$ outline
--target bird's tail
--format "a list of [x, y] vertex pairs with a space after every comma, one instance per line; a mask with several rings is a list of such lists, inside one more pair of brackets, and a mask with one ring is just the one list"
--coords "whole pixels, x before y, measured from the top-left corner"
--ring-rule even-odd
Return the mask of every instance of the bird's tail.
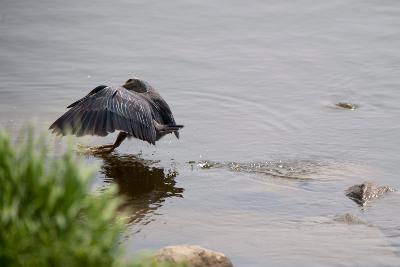
[[179, 135], [178, 130], [184, 127], [183, 125], [163, 125], [156, 123], [155, 122], [155, 126], [157, 130], [158, 131], [164, 133], [174, 133], [177, 138], [179, 139]]
[[183, 125], [162, 125], [164, 126], [163, 130], [168, 131], [176, 131], [184, 127]]

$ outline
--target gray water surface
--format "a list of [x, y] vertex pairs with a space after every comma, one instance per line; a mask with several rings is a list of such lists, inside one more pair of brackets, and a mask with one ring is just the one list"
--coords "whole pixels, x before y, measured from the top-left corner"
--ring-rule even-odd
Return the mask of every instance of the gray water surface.
[[[0, 124], [16, 131], [28, 120], [34, 120], [43, 131], [65, 111], [65, 107], [100, 84], [117, 85], [134, 76], [143, 78], [156, 88], [170, 105], [178, 124], [185, 124], [179, 141], [169, 135], [154, 146], [135, 140], [125, 141], [114, 155], [84, 157], [88, 162], [100, 164], [94, 186], [100, 188], [116, 182], [129, 200], [126, 205], [132, 214], [126, 236], [127, 254], [134, 255], [143, 250], [154, 250], [166, 245], [187, 243], [200, 245], [226, 253], [237, 266], [400, 266], [400, 194], [392, 193], [362, 209], [344, 195], [344, 190], [351, 185], [367, 180], [400, 188], [398, 167], [400, 162], [400, 2], [396, 1], [155, 1], [52, 1], [48, 0], [30, 1], [0, 0]], [[115, 133], [105, 138], [84, 137], [75, 141], [86, 145], [112, 143], [115, 138]], [[366, 224], [349, 224], [333, 218], [348, 213], [358, 216]], [[338, 102], [350, 102], [359, 106], [356, 110], [340, 109], [334, 105]]]

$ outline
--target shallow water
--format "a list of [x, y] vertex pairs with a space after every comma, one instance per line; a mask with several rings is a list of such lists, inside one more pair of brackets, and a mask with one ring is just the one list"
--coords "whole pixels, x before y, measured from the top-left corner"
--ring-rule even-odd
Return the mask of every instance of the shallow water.
[[[347, 187], [365, 180], [400, 188], [398, 165], [400, 158], [400, 89], [400, 3], [396, 1], [296, 1], [292, 2], [260, 1], [245, 2], [235, 1], [87, 1], [20, 1], [2, 0], [0, 6], [0, 124], [16, 131], [27, 120], [34, 120], [38, 128], [45, 130], [49, 124], [65, 111], [65, 107], [99, 84], [119, 85], [131, 76], [141, 77], [156, 87], [171, 106], [177, 122], [185, 125], [179, 141], [168, 135], [154, 147], [135, 140], [125, 141], [114, 155], [84, 157], [88, 162], [100, 165], [94, 187], [101, 188], [115, 182], [127, 197], [131, 216], [126, 242], [129, 255], [144, 250], [154, 250], [166, 245], [186, 243], [197, 244], [226, 253], [237, 266], [398, 266], [400, 262], [400, 197], [398, 193], [390, 194], [361, 209], [343, 194]], [[87, 144], [103, 144], [113, 142], [116, 134], [103, 138], [80, 138], [77, 142]], [[348, 224], [334, 218], [348, 213], [358, 216], [365, 224]], [[339, 102], [352, 103], [358, 107], [354, 110], [341, 109], [334, 105]], [[204, 162], [213, 163], [211, 168], [203, 168]]]

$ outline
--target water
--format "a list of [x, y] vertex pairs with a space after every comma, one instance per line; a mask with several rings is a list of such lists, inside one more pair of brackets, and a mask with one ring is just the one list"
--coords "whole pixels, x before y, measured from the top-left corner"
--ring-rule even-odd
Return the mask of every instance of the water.
[[[0, 8], [0, 124], [16, 131], [26, 120], [34, 120], [38, 128], [44, 130], [65, 111], [65, 107], [99, 84], [118, 85], [133, 76], [141, 77], [157, 88], [172, 108], [177, 123], [185, 125], [179, 141], [168, 135], [154, 147], [135, 140], [125, 141], [115, 154], [108, 156], [89, 156], [84, 159], [100, 166], [94, 186], [98, 189], [116, 181], [128, 199], [126, 206], [131, 215], [126, 238], [127, 254], [132, 255], [144, 250], [155, 250], [165, 245], [188, 243], [200, 245], [226, 253], [236, 266], [398, 266], [400, 262], [400, 197], [398, 193], [390, 194], [362, 209], [344, 195], [344, 190], [351, 185], [367, 180], [400, 188], [398, 165], [400, 158], [400, 106], [400, 3], [396, 1], [299, 1], [287, 2], [265, 1], [112, 1], [21, 1], [1, 0]], [[75, 141], [86, 145], [112, 143], [116, 134], [103, 138], [82, 138]], [[365, 224], [348, 224], [335, 218], [348, 213], [358, 216]], [[355, 111], [335, 107], [336, 102], [350, 102], [359, 106]], [[211, 168], [204, 168], [204, 162], [212, 163]]]

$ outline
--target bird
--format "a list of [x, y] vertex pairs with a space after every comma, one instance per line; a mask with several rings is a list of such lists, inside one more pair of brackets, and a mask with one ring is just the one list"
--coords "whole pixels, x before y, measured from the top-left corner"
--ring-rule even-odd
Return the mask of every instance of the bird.
[[53, 123], [49, 128], [53, 133], [63, 136], [69, 134], [73, 134], [79, 137], [86, 135], [106, 136], [110, 133], [119, 131], [116, 141], [112, 144], [100, 146], [99, 149], [108, 152], [114, 151], [127, 138], [136, 138], [147, 142], [153, 145], [165, 135], [172, 133], [179, 139], [179, 129], [183, 128], [183, 125], [177, 125], [170, 108], [166, 102], [154, 88], [146, 82], [138, 78], [130, 78], [123, 85], [116, 88], [111, 86], [101, 85], [97, 86], [85, 96], [69, 105], [67, 111]]

